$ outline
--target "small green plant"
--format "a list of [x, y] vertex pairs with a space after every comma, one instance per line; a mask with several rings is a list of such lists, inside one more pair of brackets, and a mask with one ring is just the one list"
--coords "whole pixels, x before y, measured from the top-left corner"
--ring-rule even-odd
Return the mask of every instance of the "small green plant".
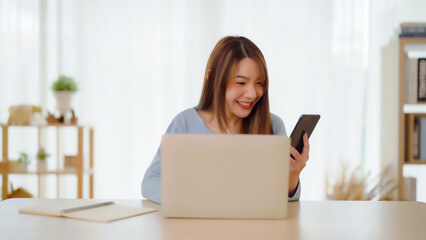
[[44, 161], [51, 155], [47, 153], [46, 152], [43, 147], [40, 147], [38, 152], [36, 156], [36, 158], [40, 161]]
[[64, 75], [60, 75], [56, 81], [52, 84], [52, 90], [55, 91], [72, 91], [74, 92], [78, 90], [78, 88], [77, 84], [74, 80], [73, 78]]
[[25, 163], [29, 164], [30, 162], [28, 155], [29, 154], [24, 153], [26, 152], [22, 152], [21, 151], [20, 156], [18, 160], [19, 163]]
[[71, 109], [71, 113], [73, 118], [77, 117], [75, 115], [74, 109]]

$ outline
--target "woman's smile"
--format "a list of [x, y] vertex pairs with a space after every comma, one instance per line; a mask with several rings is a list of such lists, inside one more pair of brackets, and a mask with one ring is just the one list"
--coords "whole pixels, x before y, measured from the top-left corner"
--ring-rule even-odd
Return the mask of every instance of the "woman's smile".
[[253, 102], [248, 102], [238, 101], [238, 100], [236, 101], [239, 106], [244, 109], [251, 109], [252, 107]]

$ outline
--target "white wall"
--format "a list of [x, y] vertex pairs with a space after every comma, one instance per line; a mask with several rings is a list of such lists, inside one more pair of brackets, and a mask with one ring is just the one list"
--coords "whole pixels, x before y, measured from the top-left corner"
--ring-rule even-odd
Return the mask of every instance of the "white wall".
[[[382, 93], [392, 91], [395, 85], [382, 86], [382, 50], [396, 34], [400, 21], [426, 21], [424, 11], [426, 2], [419, 0], [369, 1], [343, 0], [299, 1], [198, 1], [194, 0], [162, 1], [40, 0], [46, 11], [46, 24], [37, 21], [43, 12], [32, 0], [0, 0], [1, 17], [0, 58], [0, 121], [6, 121], [8, 106], [24, 102], [41, 106], [53, 111], [55, 103], [48, 86], [60, 72], [76, 77], [80, 87], [73, 104], [81, 122], [95, 126], [95, 196], [99, 198], [140, 198], [140, 182], [157, 149], [162, 135], [173, 117], [182, 110], [196, 105], [200, 94], [206, 61], [215, 43], [222, 37], [228, 35], [243, 35], [254, 41], [265, 54], [270, 76], [270, 93], [271, 111], [283, 118], [289, 134], [301, 113], [320, 113], [322, 117], [311, 139], [311, 158], [301, 177], [303, 185], [302, 199], [309, 200], [325, 199], [324, 182], [326, 171], [332, 176], [339, 171], [339, 162], [344, 161], [353, 167], [360, 165], [364, 174], [371, 170], [376, 175], [380, 169], [381, 149], [387, 149], [390, 145], [383, 145], [382, 125], [389, 120], [382, 118], [382, 110], [389, 102], [384, 100]], [[46, 52], [40, 53], [39, 48], [45, 40]], [[19, 44], [24, 38], [30, 45]], [[397, 156], [388, 151], [389, 156]]]

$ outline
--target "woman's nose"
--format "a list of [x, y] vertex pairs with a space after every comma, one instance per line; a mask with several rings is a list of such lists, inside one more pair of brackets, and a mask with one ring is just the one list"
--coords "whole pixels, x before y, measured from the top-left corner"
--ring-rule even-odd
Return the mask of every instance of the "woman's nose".
[[251, 85], [248, 85], [245, 92], [245, 97], [252, 99], [255, 99], [257, 95], [256, 91], [255, 86]]

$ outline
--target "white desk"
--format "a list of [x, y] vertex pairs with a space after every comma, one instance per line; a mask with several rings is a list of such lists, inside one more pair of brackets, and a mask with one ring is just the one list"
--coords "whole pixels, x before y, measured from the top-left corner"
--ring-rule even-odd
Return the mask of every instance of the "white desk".
[[[297, 202], [289, 203], [288, 217], [284, 220], [237, 220], [197, 219], [164, 219], [159, 212], [139, 216], [108, 223], [98, 223], [64, 218], [22, 214], [18, 213], [18, 209], [51, 202], [60, 201], [55, 199], [13, 199], [0, 202], [0, 239], [41, 239], [45, 240], [52, 239], [153, 239], [264, 239], [387, 239], [426, 239], [426, 204], [418, 202], [362, 202], [340, 201], [323, 201]], [[120, 204], [134, 206], [143, 206], [159, 208], [161, 206], [146, 200], [114, 200]]]

